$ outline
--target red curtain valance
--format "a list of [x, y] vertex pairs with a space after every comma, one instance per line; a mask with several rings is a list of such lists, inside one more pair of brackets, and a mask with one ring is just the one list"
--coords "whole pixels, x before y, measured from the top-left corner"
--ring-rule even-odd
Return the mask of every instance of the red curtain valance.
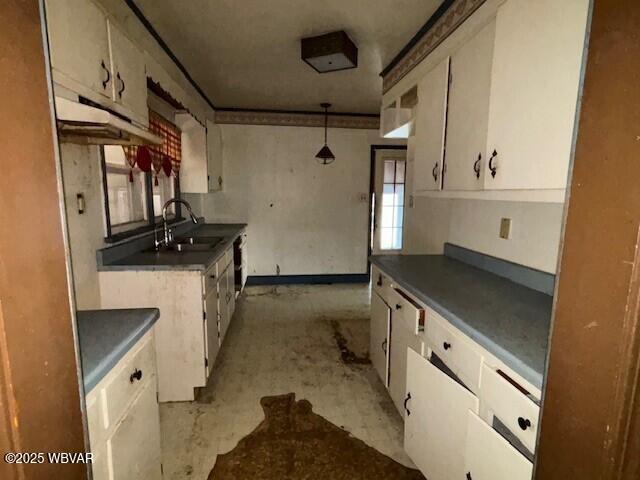
[[[169, 177], [173, 171], [174, 177], [178, 177], [180, 168], [181, 158], [181, 132], [179, 128], [171, 122], [152, 110], [149, 110], [149, 130], [154, 134], [162, 138], [162, 144], [150, 146], [125, 146], [124, 149], [128, 164], [132, 168], [137, 165], [142, 171], [149, 172], [153, 168], [155, 175], [155, 184], [158, 185], [157, 175], [162, 172]], [[131, 181], [133, 180], [130, 174]]]

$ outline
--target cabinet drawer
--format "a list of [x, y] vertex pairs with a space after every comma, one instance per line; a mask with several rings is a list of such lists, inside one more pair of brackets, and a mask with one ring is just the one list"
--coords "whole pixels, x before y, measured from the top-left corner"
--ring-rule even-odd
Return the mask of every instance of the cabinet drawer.
[[216, 288], [216, 285], [218, 281], [218, 261], [205, 272], [203, 277], [204, 283], [204, 297], [208, 296], [211, 291]]
[[473, 347], [471, 341], [455, 329], [443, 318], [429, 308], [426, 314], [426, 334], [427, 344], [460, 379], [473, 393], [478, 393], [479, 388], [480, 370], [482, 363], [482, 356]]
[[481, 409], [485, 418], [489, 423], [491, 416], [495, 415], [523, 444], [530, 452], [534, 453], [538, 428], [539, 408], [526, 394], [524, 389], [515, 386], [518, 385], [510, 379], [508, 380], [500, 373], [487, 365], [482, 366], [482, 379], [480, 387]]
[[401, 321], [403, 325], [402, 326], [416, 335], [420, 333], [424, 326], [424, 310], [396, 289], [391, 288], [389, 291], [390, 306], [393, 312], [393, 322]]
[[[120, 418], [127, 406], [139, 392], [142, 386], [149, 377], [154, 377], [152, 381], [155, 382], [155, 354], [154, 345], [152, 341], [153, 336], [149, 335], [139, 347], [106, 384], [103, 391], [103, 395], [105, 416], [105, 428], [108, 428]], [[141, 375], [139, 379], [135, 375]]]
[[389, 293], [392, 289], [391, 284], [391, 279], [383, 273], [376, 267], [372, 265], [371, 276], [371, 280], [373, 285], [373, 289], [385, 302], [390, 303]]

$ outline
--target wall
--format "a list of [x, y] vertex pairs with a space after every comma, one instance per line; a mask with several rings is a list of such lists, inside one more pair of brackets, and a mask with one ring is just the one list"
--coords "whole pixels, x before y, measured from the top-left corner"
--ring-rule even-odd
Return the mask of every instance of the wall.
[[[422, 197], [415, 197], [414, 208], [407, 209], [407, 247], [404, 253], [442, 253], [443, 242], [448, 242], [547, 272], [555, 273], [562, 225], [563, 204], [451, 199], [441, 199]], [[507, 240], [500, 239], [498, 234], [501, 217], [512, 218], [511, 238]]]
[[[62, 144], [60, 148], [65, 202], [73, 276], [77, 309], [100, 309], [100, 295], [95, 251], [104, 246], [104, 212], [99, 147]], [[85, 213], [79, 214], [77, 207], [77, 193], [83, 193], [85, 201]]]
[[184, 195], [208, 221], [248, 223], [249, 275], [277, 275], [279, 265], [281, 275], [366, 273], [368, 244], [370, 145], [381, 142], [377, 130], [329, 129], [329, 144], [336, 157], [334, 164], [323, 166], [314, 159], [322, 144], [323, 132], [321, 128], [241, 125], [222, 125], [225, 188], [223, 192], [201, 195]]

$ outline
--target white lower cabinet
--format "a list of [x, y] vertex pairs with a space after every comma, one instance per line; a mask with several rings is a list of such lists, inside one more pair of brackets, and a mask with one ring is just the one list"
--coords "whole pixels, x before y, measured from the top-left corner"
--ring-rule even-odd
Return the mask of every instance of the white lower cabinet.
[[478, 412], [479, 404], [478, 399], [475, 395], [439, 369], [428, 360], [409, 348], [407, 354], [407, 413], [405, 421], [405, 451], [428, 480], [457, 480], [465, 478], [464, 463], [464, 448], [467, 430], [467, 411]]
[[145, 480], [157, 478], [161, 478], [161, 470], [159, 441], [160, 435], [159, 416], [155, 385], [155, 377], [146, 383], [147, 384], [133, 402], [127, 413], [116, 426], [114, 432], [107, 442], [107, 449], [110, 478], [128, 480]]
[[390, 316], [390, 308], [380, 296], [376, 293], [372, 291], [371, 298], [371, 312], [370, 335], [370, 357], [372, 364], [386, 387], [388, 387], [389, 373], [389, 358], [388, 354], [389, 350]]
[[157, 378], [155, 362], [154, 332], [150, 331], [142, 337], [99, 383], [87, 395], [86, 400], [90, 447], [94, 457], [92, 468], [94, 480], [159, 480], [162, 476], [161, 468], [160, 425], [157, 392]]
[[533, 464], [512, 446], [497, 432], [472, 412], [468, 412], [468, 421], [464, 464], [465, 476], [456, 477], [471, 480], [530, 480], [532, 476]]

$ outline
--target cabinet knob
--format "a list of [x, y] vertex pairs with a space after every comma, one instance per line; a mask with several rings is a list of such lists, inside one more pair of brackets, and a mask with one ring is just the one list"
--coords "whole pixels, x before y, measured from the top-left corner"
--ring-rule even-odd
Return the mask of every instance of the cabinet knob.
[[466, 480], [472, 480], [472, 476], [470, 472], [467, 472], [466, 475]]
[[216, 277], [216, 275], [214, 274], [210, 274], [210, 278], [213, 279], [217, 278]]
[[106, 88], [111, 79], [111, 73], [107, 67], [106, 66], [104, 60], [101, 61], [101, 66], [103, 70], [104, 70], [106, 74], [106, 79], [102, 80], [103, 89], [107, 89]]
[[382, 276], [380, 275], [379, 274], [377, 282], [377, 286], [382, 286], [383, 282], [382, 281]]
[[130, 377], [130, 383], [134, 383], [135, 380], [139, 381], [141, 380], [143, 375], [141, 370], [139, 370], [136, 368]]
[[495, 178], [497, 170], [497, 168], [493, 163], [493, 162], [495, 158], [498, 154], [496, 150], [494, 150], [490, 158], [488, 166], [491, 172], [492, 179], [493, 178]]
[[446, 342], [444, 342], [443, 345], [444, 350], [448, 350], [453, 346], [450, 343]]
[[403, 306], [399, 304], [395, 304], [397, 305], [395, 306], [396, 310], [400, 310], [402, 307]]
[[404, 408], [408, 417], [411, 413], [410, 411], [407, 407], [407, 404], [410, 399], [411, 399], [411, 395], [409, 391], [404, 401]]
[[432, 174], [434, 181], [434, 182], [438, 180], [438, 171], [439, 162], [436, 162], [433, 169], [432, 170]]
[[382, 343], [381, 348], [382, 346], [382, 349], [386, 356], [387, 350], [386, 348], [387, 344], [387, 339], [385, 339]]
[[529, 419], [526, 419], [522, 417], [519, 417], [518, 419], [518, 423], [519, 427], [523, 430], [527, 430], [527, 428], [531, 427], [531, 423]]
[[479, 179], [480, 177], [480, 166], [482, 157], [480, 152], [478, 158], [474, 163], [473, 168], [476, 178]]

